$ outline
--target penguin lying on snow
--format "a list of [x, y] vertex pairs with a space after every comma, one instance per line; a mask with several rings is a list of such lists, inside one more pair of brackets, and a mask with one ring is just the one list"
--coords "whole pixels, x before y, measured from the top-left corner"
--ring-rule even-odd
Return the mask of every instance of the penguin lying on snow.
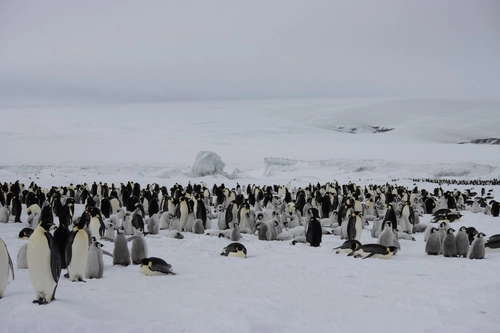
[[337, 254], [349, 254], [355, 251], [360, 248], [362, 244], [357, 240], [353, 239], [349, 240], [347, 240], [340, 246], [333, 248]]
[[364, 259], [371, 258], [388, 259], [392, 257], [394, 253], [397, 249], [395, 246], [389, 246], [387, 247], [380, 244], [366, 244], [361, 246], [356, 250], [349, 254], [349, 256], [353, 256], [356, 258], [362, 258]]
[[169, 274], [176, 275], [172, 270], [172, 266], [166, 262], [162, 259], [157, 257], [151, 257], [147, 258], [143, 258], [141, 261], [140, 272], [148, 276], [161, 275], [165, 275]]
[[246, 258], [247, 254], [247, 250], [244, 245], [238, 242], [233, 242], [224, 248], [222, 254], [221, 252], [221, 256]]

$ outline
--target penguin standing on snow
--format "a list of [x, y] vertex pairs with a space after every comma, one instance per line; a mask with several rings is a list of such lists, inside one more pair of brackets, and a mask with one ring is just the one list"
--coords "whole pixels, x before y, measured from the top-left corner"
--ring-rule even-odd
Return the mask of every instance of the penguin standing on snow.
[[456, 238], [454, 232], [456, 231], [452, 228], [448, 228], [446, 231], [446, 235], [443, 241], [442, 246], [442, 251], [444, 256], [447, 257], [456, 257], [457, 253]]
[[123, 226], [116, 230], [118, 231], [114, 240], [113, 261], [113, 265], [120, 265], [127, 266], [131, 264], [130, 252], [128, 248], [128, 244], [124, 232]]
[[354, 239], [359, 241], [361, 237], [362, 227], [362, 221], [360, 217], [358, 212], [354, 212], [350, 217], [347, 223], [347, 237], [349, 240]]
[[469, 249], [469, 245], [470, 247], [468, 236], [466, 232], [467, 228], [463, 225], [457, 232], [455, 237], [457, 254], [458, 257], [467, 257]]
[[1, 299], [4, 295], [5, 290], [8, 283], [9, 273], [9, 269], [14, 281], [14, 275], [13, 264], [5, 242], [0, 238], [0, 297]]
[[90, 242], [89, 235], [84, 229], [85, 226], [85, 222], [81, 217], [69, 235], [66, 247], [66, 256], [68, 273], [64, 276], [69, 278], [72, 282], [76, 281], [85, 282], [83, 279], [87, 262], [89, 243]]
[[475, 236], [474, 240], [470, 246], [468, 257], [470, 259], [484, 259], [485, 255], [485, 244], [484, 237], [486, 236], [484, 233], [480, 232]]
[[137, 265], [141, 263], [142, 259], [148, 257], [148, 252], [147, 243], [144, 236], [143, 229], [140, 228], [136, 230], [136, 234], [132, 236], [127, 239], [128, 241], [132, 241], [131, 252], [130, 250], [131, 256], [132, 264]]
[[307, 229], [306, 238], [306, 242], [310, 244], [310, 246], [315, 247], [319, 247], [322, 241], [322, 229], [321, 224], [316, 217], [311, 217], [309, 221], [309, 225]]
[[99, 279], [103, 277], [104, 265], [103, 258], [103, 254], [105, 254], [112, 257], [112, 254], [106, 251], [101, 249], [104, 245], [97, 241], [96, 241], [95, 237], [92, 237], [92, 243], [89, 250], [88, 254], [87, 263], [85, 270], [85, 277], [88, 279], [92, 279], [94, 278]]
[[28, 269], [31, 282], [35, 291], [35, 299], [32, 303], [43, 304], [47, 304], [55, 299], [55, 294], [58, 283], [61, 270], [59, 255], [53, 241], [53, 237], [49, 232], [50, 228], [54, 225], [52, 213], [50, 210], [50, 206], [46, 206], [49, 210], [43, 208], [39, 224], [29, 238], [27, 253]]
[[426, 242], [425, 251], [428, 255], [436, 255], [440, 254], [441, 248], [441, 244], [439, 239], [438, 230], [437, 228], [433, 227], [430, 229], [430, 233], [428, 238]]

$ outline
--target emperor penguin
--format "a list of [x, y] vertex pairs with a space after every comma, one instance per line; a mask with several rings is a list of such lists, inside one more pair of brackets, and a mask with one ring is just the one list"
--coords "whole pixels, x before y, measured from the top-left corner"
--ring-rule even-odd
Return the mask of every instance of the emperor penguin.
[[483, 234], [485, 233], [479, 232], [475, 237], [471, 245], [470, 246], [468, 256], [469, 259], [484, 259], [485, 255], [485, 244], [484, 237], [487, 235]]
[[387, 247], [380, 244], [363, 244], [356, 250], [349, 254], [349, 256], [353, 256], [356, 258], [361, 258], [365, 259], [369, 258], [388, 259], [392, 257], [394, 253], [397, 249], [396, 247], [392, 246]]
[[99, 279], [103, 277], [104, 266], [103, 255], [104, 254], [112, 257], [112, 254], [104, 250], [102, 250], [103, 244], [97, 241], [95, 237], [92, 237], [92, 243], [88, 252], [87, 264], [85, 270], [85, 278], [90, 279], [94, 278]]
[[362, 244], [357, 240], [354, 239], [350, 240], [346, 240], [342, 245], [332, 249], [338, 254], [341, 254], [339, 253], [345, 254], [349, 254], [357, 250]]
[[414, 209], [411, 205], [410, 201], [406, 201], [401, 212], [401, 216], [403, 220], [404, 230], [402, 230], [408, 233], [411, 234], [413, 233], [413, 227], [415, 223], [414, 213]]
[[181, 230], [179, 231], [186, 231], [186, 227], [189, 213], [190, 211], [189, 207], [188, 200], [185, 196], [183, 196], [179, 198], [179, 202], [177, 208], [177, 215], [180, 221]]
[[146, 276], [165, 275], [169, 274], [176, 275], [172, 270], [172, 266], [162, 259], [157, 257], [148, 257], [141, 260], [140, 272]]
[[466, 230], [468, 229], [464, 226], [462, 226], [457, 232], [455, 236], [456, 244], [457, 256], [466, 258], [468, 254], [470, 244], [469, 243], [469, 239]]
[[140, 264], [142, 259], [148, 257], [148, 249], [146, 240], [144, 236], [143, 228], [138, 228], [135, 234], [127, 239], [128, 241], [132, 241], [131, 250], [130, 249], [132, 264], [136, 265]]
[[441, 244], [439, 239], [438, 230], [437, 228], [433, 227], [431, 228], [430, 229], [430, 233], [428, 238], [426, 242], [425, 251], [428, 255], [436, 255], [440, 254], [441, 250]]
[[454, 232], [456, 231], [452, 228], [448, 228], [446, 231], [446, 235], [443, 241], [442, 246], [442, 252], [445, 257], [456, 257], [457, 253], [456, 238]]
[[[55, 294], [59, 279], [61, 270], [59, 255], [56, 247], [53, 242], [53, 238], [49, 231], [53, 225], [53, 220], [52, 213], [48, 214], [42, 210], [41, 219], [37, 227], [29, 238], [28, 242], [27, 257], [29, 274], [32, 285], [35, 291], [35, 299], [32, 303], [43, 304], [47, 304], [55, 299]], [[48, 206], [50, 211], [50, 206]]]
[[72, 282], [76, 281], [85, 282], [83, 279], [87, 262], [89, 245], [90, 242], [89, 235], [85, 229], [85, 220], [81, 218], [75, 225], [68, 238], [66, 246], [66, 257], [68, 273], [65, 276], [69, 278]]
[[126, 266], [130, 265], [131, 260], [130, 256], [130, 252], [128, 248], [127, 238], [125, 236], [125, 231], [122, 225], [117, 231], [116, 236], [114, 240], [113, 261], [113, 265], [121, 265]]
[[241, 239], [241, 235], [239, 229], [239, 225], [236, 221], [233, 225], [233, 227], [231, 230], [230, 240], [233, 241], [238, 241]]
[[100, 240], [105, 233], [106, 229], [106, 227], [104, 223], [102, 218], [100, 209], [96, 207], [93, 207], [89, 209], [89, 213], [91, 217], [90, 223], [89, 224], [89, 228], [93, 237], [96, 237], [96, 240]]
[[312, 216], [309, 221], [309, 225], [307, 229], [306, 236], [306, 241], [313, 247], [319, 247], [322, 241], [322, 229], [321, 224], [317, 218], [313, 216]]
[[5, 242], [0, 238], [0, 297], [1, 299], [4, 295], [5, 290], [8, 283], [9, 275], [9, 269], [12, 276], [13, 281], [14, 279], [14, 275], [13, 264]]
[[233, 257], [246, 258], [247, 254], [247, 250], [245, 246], [242, 244], [238, 242], [234, 242], [225, 247], [220, 255], [228, 257]]
[[363, 226], [363, 224], [358, 212], [355, 211], [349, 218], [348, 222], [347, 223], [347, 238], [350, 239], [360, 240]]
[[392, 224], [391, 220], [386, 222], [386, 227], [380, 234], [377, 240], [377, 243], [386, 246], [386, 247], [395, 245], [394, 244], [394, 240], [395, 236], [394, 232], [392, 228]]

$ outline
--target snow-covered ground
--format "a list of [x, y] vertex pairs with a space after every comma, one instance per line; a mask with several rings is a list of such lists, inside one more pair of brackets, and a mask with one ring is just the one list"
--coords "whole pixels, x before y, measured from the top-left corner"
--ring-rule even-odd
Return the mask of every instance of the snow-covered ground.
[[[389, 183], [432, 191], [437, 183], [415, 182], [413, 178], [487, 180], [500, 178], [499, 145], [458, 144], [470, 140], [500, 137], [498, 127], [499, 101], [416, 99], [341, 99], [196, 102], [154, 104], [32, 106], [0, 109], [0, 139], [3, 147], [0, 165], [0, 182], [36, 183], [43, 187], [100, 182], [115, 183], [137, 182], [143, 185], [157, 183], [168, 188], [176, 184], [205, 183], [210, 187], [223, 183], [228, 187], [252, 185], [289, 184], [293, 188], [336, 180], [341, 184], [353, 182], [361, 186]], [[256, 235], [243, 235], [242, 242], [249, 252], [246, 259], [222, 257], [220, 253], [230, 240], [185, 232], [182, 240], [167, 237], [167, 230], [146, 237], [150, 256], [160, 257], [170, 263], [177, 275], [153, 277], [142, 276], [138, 266], [113, 266], [111, 258], [105, 256], [104, 278], [75, 284], [62, 277], [57, 290], [57, 300], [45, 307], [32, 304], [34, 293], [27, 270], [15, 269], [15, 280], [10, 280], [0, 306], [2, 332], [54, 332], [102, 332], [156, 330], [175, 332], [325, 332], [329, 331], [422, 332], [499, 332], [500, 253], [487, 253], [484, 261], [425, 255], [423, 234], [415, 234], [416, 241], [401, 240], [401, 250], [390, 260], [371, 259], [365, 260], [335, 254], [331, 249], [343, 243], [339, 236], [325, 235], [319, 249], [300, 244], [292, 246], [289, 241], [259, 241]], [[457, 230], [462, 225], [475, 227], [489, 236], [500, 233], [500, 218], [465, 210], [461, 219], [451, 225]], [[199, 151], [216, 152], [224, 164], [224, 172], [214, 176], [192, 177], [192, 167]], [[16, 267], [18, 249], [27, 241], [16, 239], [20, 230], [28, 225], [25, 206], [20, 223], [0, 224], [0, 236], [7, 245]], [[443, 185], [443, 190], [470, 189], [480, 192], [482, 185]], [[361, 236], [361, 243], [374, 243], [369, 230], [371, 223]], [[500, 187], [487, 185], [496, 199], [500, 194]], [[113, 243], [104, 241], [106, 251], [112, 252]], [[420, 222], [429, 223], [431, 216], [426, 214]], [[83, 213], [83, 205], [77, 205], [76, 215]], [[380, 133], [373, 133], [375, 128], [391, 129]]]

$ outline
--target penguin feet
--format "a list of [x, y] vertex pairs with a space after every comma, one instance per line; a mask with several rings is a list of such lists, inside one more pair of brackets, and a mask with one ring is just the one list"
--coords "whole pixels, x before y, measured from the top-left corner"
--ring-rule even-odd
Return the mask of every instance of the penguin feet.
[[41, 298], [37, 299], [39, 300], [33, 300], [33, 302], [31, 303], [41, 305], [48, 304], [47, 301]]
[[65, 273], [64, 276], [65, 278], [69, 278], [69, 273]]

